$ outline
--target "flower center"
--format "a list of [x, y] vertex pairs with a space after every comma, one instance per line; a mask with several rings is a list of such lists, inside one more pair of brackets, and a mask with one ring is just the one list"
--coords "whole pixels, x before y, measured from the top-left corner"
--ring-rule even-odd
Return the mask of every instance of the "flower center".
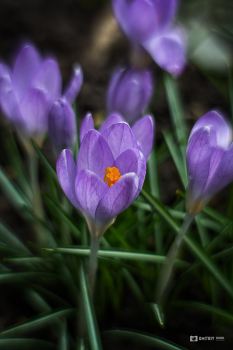
[[119, 171], [118, 168], [114, 167], [107, 167], [105, 171], [104, 182], [110, 187], [116, 183], [122, 176]]

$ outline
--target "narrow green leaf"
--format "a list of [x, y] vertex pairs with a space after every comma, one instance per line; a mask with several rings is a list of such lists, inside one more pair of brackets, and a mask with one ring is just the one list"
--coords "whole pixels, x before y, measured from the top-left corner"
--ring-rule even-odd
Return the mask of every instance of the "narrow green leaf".
[[187, 185], [187, 175], [186, 168], [183, 163], [179, 149], [178, 149], [174, 140], [172, 134], [165, 131], [163, 131], [163, 135], [167, 145], [170, 153], [175, 165], [181, 180], [184, 187], [185, 189]]
[[35, 331], [57, 322], [60, 317], [67, 317], [71, 315], [73, 313], [74, 309], [65, 309], [63, 310], [55, 311], [51, 313], [40, 315], [32, 318], [23, 323], [9, 328], [0, 333], [0, 337], [2, 338], [7, 337], [17, 337], [21, 335], [26, 334], [30, 332]]
[[81, 291], [83, 302], [84, 310], [86, 318], [87, 328], [89, 337], [90, 345], [92, 350], [102, 350], [102, 346], [100, 337], [96, 318], [90, 294], [89, 288], [84, 271], [83, 265], [81, 263], [80, 268], [80, 273], [79, 275], [80, 279]]
[[65, 223], [77, 238], [81, 238], [81, 234], [77, 227], [77, 223], [66, 213], [59, 207], [55, 204], [53, 200], [46, 195], [44, 193], [43, 196], [44, 200], [48, 206], [60, 219], [61, 220]]
[[67, 330], [67, 326], [66, 321], [64, 318], [61, 323], [61, 331], [59, 339], [58, 348], [58, 350], [68, 350], [68, 343]]
[[112, 331], [106, 331], [101, 333], [101, 334], [104, 338], [109, 339], [110, 339], [112, 343], [113, 341], [118, 340], [129, 341], [135, 344], [143, 346], [153, 346], [154, 349], [173, 350], [188, 350], [185, 348], [177, 345], [169, 341], [162, 338], [140, 333], [124, 330], [114, 330]]
[[3, 350], [42, 350], [40, 349], [47, 350], [56, 350], [57, 346], [54, 344], [46, 341], [34, 339], [19, 339], [15, 338], [13, 339], [0, 339], [0, 349]]
[[181, 102], [181, 98], [179, 92], [179, 88], [177, 82], [170, 74], [166, 73], [164, 73], [164, 79], [169, 108], [171, 115], [177, 138], [179, 145], [183, 163], [184, 168], [185, 166], [185, 159], [187, 139], [187, 134], [186, 130], [185, 119]]
[[[195, 240], [191, 237], [186, 235], [184, 238], [184, 242], [192, 253], [214, 277], [228, 294], [233, 298], [233, 289], [231, 284], [229, 280], [225, 277], [221, 271], [211, 258]], [[171, 216], [164, 206], [154, 198], [144, 189], [141, 192], [147, 200], [153, 207], [176, 233], [179, 233], [180, 227], [177, 223]]]
[[0, 241], [2, 241], [8, 245], [12, 248], [28, 255], [32, 254], [31, 253], [25, 246], [17, 236], [4, 224], [0, 221]]
[[0, 274], [0, 284], [11, 283], [23, 283], [21, 282], [25, 279], [35, 279], [38, 281], [42, 279], [44, 280], [50, 281], [56, 279], [60, 279], [61, 277], [57, 275], [52, 273], [42, 272], [36, 272], [32, 271], [34, 272], [16, 272], [4, 273]]
[[33, 147], [38, 155], [41, 162], [53, 177], [54, 181], [55, 180], [57, 184], [58, 182], [58, 178], [56, 172], [56, 171], [47, 158], [43, 153], [36, 143], [32, 138], [31, 140]]
[[0, 167], [0, 187], [5, 196], [6, 196], [13, 206], [18, 210], [22, 208], [22, 206], [27, 205], [31, 206], [30, 205], [30, 202], [25, 198], [24, 197], [16, 187], [17, 186], [13, 185], [5, 172], [1, 166]]

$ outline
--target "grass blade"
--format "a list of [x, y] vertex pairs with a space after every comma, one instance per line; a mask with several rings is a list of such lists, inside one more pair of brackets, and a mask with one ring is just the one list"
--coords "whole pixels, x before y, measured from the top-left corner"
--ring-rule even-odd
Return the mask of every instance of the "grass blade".
[[37, 350], [42, 350], [40, 349], [47, 350], [56, 350], [57, 348], [55, 344], [46, 341], [34, 339], [0, 339], [0, 349], [3, 350], [32, 350], [30, 349]]
[[28, 255], [32, 254], [31, 253], [16, 235], [4, 224], [0, 221], [0, 240], [2, 241], [11, 247], [11, 248]]
[[93, 305], [91, 299], [89, 288], [84, 271], [83, 265], [81, 263], [80, 268], [80, 278], [81, 292], [83, 301], [83, 305], [86, 318], [87, 328], [89, 337], [90, 345], [92, 350], [102, 350], [102, 346], [100, 337], [96, 318]]

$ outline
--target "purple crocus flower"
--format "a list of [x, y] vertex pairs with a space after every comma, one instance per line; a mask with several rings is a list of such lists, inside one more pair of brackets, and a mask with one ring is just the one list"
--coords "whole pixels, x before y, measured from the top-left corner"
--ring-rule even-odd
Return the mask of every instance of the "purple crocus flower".
[[109, 114], [113, 112], [119, 112], [129, 124], [133, 122], [140, 117], [148, 105], [153, 91], [153, 81], [151, 73], [148, 69], [138, 71], [133, 68], [130, 69], [118, 67], [115, 71], [112, 77], [108, 88], [107, 97], [107, 110]]
[[187, 160], [188, 178], [188, 183], [186, 204], [187, 212], [193, 215], [197, 214], [207, 203], [214, 194], [230, 183], [233, 179], [233, 151], [232, 134], [230, 128], [222, 116], [215, 111], [211, 111], [206, 114], [196, 122], [191, 132], [189, 139], [186, 156]]
[[[17, 55], [12, 69], [3, 63], [0, 63], [0, 99], [1, 107], [6, 116], [12, 121], [21, 135], [24, 141], [32, 136], [40, 145], [44, 136], [48, 129], [48, 117], [54, 102], [61, 98], [61, 91], [62, 85], [61, 76], [58, 64], [53, 58], [42, 59], [37, 51], [30, 43], [23, 46]], [[71, 82], [70, 86], [65, 94], [66, 101], [70, 103], [76, 93], [75, 86], [77, 90], [77, 82], [74, 78]]]
[[[132, 127], [132, 131], [135, 138], [137, 142], [138, 149], [142, 152], [146, 160], [147, 161], [151, 152], [153, 144], [154, 136], [154, 119], [151, 115], [147, 115], [137, 121]], [[99, 133], [102, 135], [106, 129], [113, 125], [117, 123], [125, 123], [125, 122], [121, 115], [115, 113], [108, 117], [99, 129]], [[94, 124], [92, 116], [89, 112], [85, 117], [81, 125], [80, 132], [80, 143], [89, 130], [94, 129]]]
[[113, 9], [114, 15], [120, 27], [130, 41], [135, 52], [143, 54], [143, 51], [147, 51], [158, 65], [163, 69], [174, 75], [179, 75], [182, 71], [185, 65], [185, 45], [184, 34], [180, 28], [176, 27], [172, 27], [172, 23], [177, 7], [177, 0], [134, 0], [130, 1], [126, 0], [112, 0]]
[[146, 164], [145, 159], [128, 124], [122, 122], [108, 125], [101, 133], [93, 129], [88, 131], [85, 135], [82, 141], [77, 159], [77, 165], [75, 165], [72, 154], [69, 150], [63, 150], [58, 158], [56, 168], [59, 181], [63, 190], [70, 201], [84, 216], [87, 222], [90, 233], [93, 238], [100, 238], [109, 226], [114, 222], [117, 215], [129, 207], [138, 195], [141, 190], [145, 178], [146, 168]]
[[76, 124], [75, 117], [71, 104], [73, 103], [79, 92], [83, 82], [83, 77], [82, 70], [80, 66], [76, 66], [74, 69], [74, 73], [72, 78], [63, 96], [54, 102], [51, 110], [49, 115], [48, 126], [50, 138], [51, 143], [54, 150], [57, 155], [64, 149], [72, 149], [75, 140], [76, 132]]

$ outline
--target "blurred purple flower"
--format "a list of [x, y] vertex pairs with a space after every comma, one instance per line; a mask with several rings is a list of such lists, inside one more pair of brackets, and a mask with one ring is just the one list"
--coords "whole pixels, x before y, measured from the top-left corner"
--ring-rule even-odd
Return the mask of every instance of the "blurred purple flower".
[[72, 108], [71, 107], [71, 103], [73, 103], [79, 92], [81, 88], [83, 81], [83, 76], [82, 71], [80, 66], [76, 66], [74, 70], [73, 76], [63, 96], [54, 102], [51, 111], [49, 115], [48, 126], [50, 138], [51, 143], [54, 150], [57, 155], [64, 149], [72, 149], [75, 140], [76, 132], [76, 125], [75, 116]]
[[[147, 115], [140, 119], [133, 125], [131, 129], [136, 140], [138, 149], [142, 152], [144, 156], [146, 161], [147, 161], [151, 152], [153, 144], [154, 138], [154, 119], [151, 115]], [[118, 114], [115, 113], [108, 117], [99, 129], [99, 133], [102, 135], [106, 129], [115, 124], [120, 123], [125, 123], [124, 119]], [[92, 116], [89, 112], [85, 117], [81, 125], [80, 134], [80, 143], [89, 130], [94, 129], [94, 124]]]
[[187, 211], [192, 214], [196, 214], [202, 210], [212, 196], [228, 184], [233, 180], [233, 146], [231, 129], [223, 118], [216, 111], [211, 111], [206, 114], [195, 123], [190, 135], [186, 154], [188, 174], [188, 183], [186, 203]]
[[143, 54], [143, 50], [147, 51], [158, 65], [163, 69], [174, 75], [179, 75], [183, 70], [186, 62], [185, 55], [185, 37], [183, 31], [177, 27], [172, 27], [172, 23], [177, 7], [177, 0], [134, 0], [130, 1], [126, 0], [112, 0], [113, 9], [114, 15], [118, 23], [122, 30], [131, 42], [134, 51]]
[[82, 141], [77, 160], [77, 165], [75, 165], [72, 154], [69, 150], [63, 150], [58, 158], [56, 167], [59, 181], [63, 190], [70, 201], [84, 216], [86, 220], [92, 237], [99, 238], [103, 235], [107, 228], [114, 222], [117, 215], [129, 207], [136, 198], [140, 192], [144, 182], [146, 170], [146, 164], [144, 156], [140, 151], [137, 143], [130, 128], [127, 123], [122, 122], [111, 125], [107, 127], [100, 133], [93, 129], [88, 131], [85, 135]]
[[[36, 49], [31, 45], [28, 44], [23, 46], [16, 57], [13, 69], [2, 63], [0, 65], [0, 99], [1, 107], [6, 116], [13, 122], [24, 139], [32, 137], [40, 144], [44, 136], [48, 129], [48, 117], [54, 102], [61, 97], [61, 76], [58, 64], [53, 58], [42, 59]], [[67, 102], [71, 103], [74, 95], [78, 93], [75, 90], [75, 77], [67, 90], [65, 97]], [[79, 90], [76, 82], [76, 90]]]
[[119, 112], [129, 124], [133, 122], [140, 117], [148, 105], [153, 91], [153, 81], [151, 73], [148, 69], [138, 71], [132, 68], [128, 69], [118, 67], [115, 71], [112, 77], [108, 88], [107, 97], [107, 110], [109, 114], [113, 112]]

